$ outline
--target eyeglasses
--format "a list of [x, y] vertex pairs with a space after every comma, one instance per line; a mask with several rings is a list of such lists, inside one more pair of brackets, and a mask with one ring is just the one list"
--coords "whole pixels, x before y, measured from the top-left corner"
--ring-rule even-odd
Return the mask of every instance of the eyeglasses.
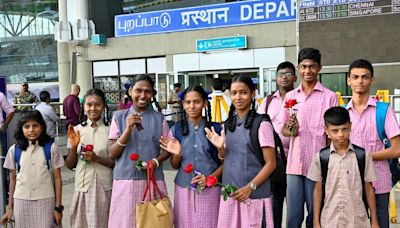
[[282, 73], [278, 73], [277, 76], [280, 77], [285, 77], [283, 76], [287, 77], [291, 77], [294, 76], [294, 73], [290, 72], [280, 72]]

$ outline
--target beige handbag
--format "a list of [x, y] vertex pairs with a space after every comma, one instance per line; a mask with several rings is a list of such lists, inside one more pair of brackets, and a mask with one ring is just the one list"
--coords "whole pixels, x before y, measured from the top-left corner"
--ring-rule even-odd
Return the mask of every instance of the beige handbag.
[[[173, 228], [173, 213], [171, 204], [170, 200], [168, 196], [163, 196], [158, 187], [154, 177], [153, 171], [154, 167], [148, 167], [147, 172], [147, 183], [145, 191], [141, 201], [136, 206], [136, 228]], [[148, 192], [149, 196], [149, 201], [146, 201], [146, 196]], [[153, 188], [153, 198], [151, 195], [151, 185]], [[157, 192], [159, 196], [157, 199]]]

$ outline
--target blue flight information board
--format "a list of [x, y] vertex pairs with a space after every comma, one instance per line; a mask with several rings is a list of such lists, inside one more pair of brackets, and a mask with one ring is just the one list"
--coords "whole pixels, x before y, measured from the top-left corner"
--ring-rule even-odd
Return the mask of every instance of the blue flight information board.
[[326, 20], [347, 18], [380, 15], [389, 14], [400, 13], [400, 0], [300, 0], [298, 4], [299, 4], [299, 21], [304, 22]]

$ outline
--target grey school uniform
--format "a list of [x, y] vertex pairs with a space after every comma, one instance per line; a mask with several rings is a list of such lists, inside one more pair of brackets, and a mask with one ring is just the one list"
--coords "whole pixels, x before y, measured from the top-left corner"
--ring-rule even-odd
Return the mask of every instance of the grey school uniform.
[[[251, 144], [249, 131], [251, 130], [244, 127], [245, 118], [242, 119], [238, 118], [236, 128], [234, 132], [226, 130], [226, 150], [222, 180], [223, 184], [231, 184], [237, 187], [238, 189], [250, 183], [254, 177], [258, 174], [262, 167], [254, 152], [253, 146]], [[251, 194], [250, 199], [256, 199], [271, 197], [271, 187], [270, 180], [268, 179], [263, 183]]]
[[[126, 146], [120, 156], [116, 160], [113, 175], [113, 185], [110, 209], [109, 216], [108, 227], [136, 227], [136, 204], [141, 201], [146, 185], [146, 171], [137, 171], [135, 162], [128, 158], [133, 153], [137, 153], [140, 160], [146, 161], [159, 156], [160, 152], [159, 140], [163, 132], [168, 132], [169, 130], [163, 115], [150, 108], [141, 113], [142, 119], [141, 123], [144, 129], [139, 131], [135, 128], [132, 132]], [[117, 111], [114, 116], [112, 125], [116, 123], [118, 125], [119, 133], [122, 133], [126, 127], [125, 122], [127, 117], [135, 112], [132, 106], [130, 109], [126, 110]], [[153, 171], [159, 188], [163, 195], [168, 195], [164, 179], [162, 168], [162, 163], [160, 166]]]
[[[220, 197], [220, 187], [206, 188], [199, 194], [196, 190], [186, 189], [186, 187], [191, 181], [194, 176], [193, 173], [188, 174], [183, 171], [184, 167], [189, 163], [193, 164], [194, 170], [196, 170], [207, 176], [213, 173], [218, 167], [217, 163], [213, 160], [209, 151], [210, 144], [206, 138], [204, 130], [205, 124], [205, 120], [202, 118], [197, 129], [195, 129], [193, 123], [188, 121], [189, 132], [187, 136], [183, 136], [181, 144], [182, 151], [181, 164], [175, 179], [174, 210], [174, 224], [176, 228], [191, 227], [208, 227], [212, 228], [217, 226]], [[175, 128], [173, 128], [171, 133], [175, 134]]]

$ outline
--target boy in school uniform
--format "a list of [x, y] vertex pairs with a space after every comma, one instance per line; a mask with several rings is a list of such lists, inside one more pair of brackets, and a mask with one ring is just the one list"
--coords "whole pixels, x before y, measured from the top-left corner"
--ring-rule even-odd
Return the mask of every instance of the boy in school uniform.
[[289, 138], [290, 142], [287, 160], [287, 167], [286, 171], [287, 177], [287, 189], [286, 198], [287, 206], [286, 227], [301, 227], [304, 219], [304, 202], [308, 212], [305, 223], [307, 228], [312, 228], [312, 202], [313, 182], [306, 178], [313, 156], [319, 152], [319, 150], [327, 145], [326, 135], [323, 128], [324, 127], [323, 114], [328, 108], [339, 105], [336, 94], [325, 87], [318, 81], [318, 74], [322, 68], [320, 51], [314, 48], [303, 48], [298, 55], [298, 69], [301, 82], [299, 86], [286, 94], [282, 106], [287, 102], [295, 100], [297, 104], [293, 108], [296, 112], [291, 112], [289, 108], [281, 107], [278, 117], [277, 126], [283, 126], [281, 130], [282, 135]]
[[[374, 161], [374, 166], [377, 172], [378, 179], [372, 183], [375, 190], [376, 206], [380, 228], [389, 228], [389, 215], [388, 211], [389, 203], [389, 194], [392, 188], [392, 182], [388, 159], [393, 158], [397, 159], [400, 155], [400, 129], [397, 122], [393, 108], [389, 105], [386, 110], [385, 116], [383, 122], [378, 122], [377, 114], [379, 114], [378, 107], [379, 103], [375, 99], [370, 96], [370, 90], [375, 80], [373, 66], [368, 60], [359, 59], [352, 62], [349, 67], [349, 72], [347, 80], [347, 84], [352, 88], [352, 97], [346, 108], [349, 112], [351, 121], [353, 125], [352, 133], [350, 139], [353, 143], [362, 147], [371, 155]], [[380, 138], [378, 130], [378, 124], [383, 125], [382, 129], [391, 146], [385, 150], [385, 145]]]
[[[369, 227], [369, 223], [367, 211], [369, 207], [371, 228], [379, 227], [376, 211], [374, 190], [372, 186], [372, 181], [376, 181], [377, 177], [373, 164], [372, 157], [362, 148], [355, 145], [350, 142], [351, 123], [349, 113], [345, 108], [339, 107], [332, 107], [325, 112], [324, 117], [326, 133], [331, 140], [331, 145], [323, 149], [313, 159], [307, 178], [314, 181], [313, 204], [313, 228], [326, 227]], [[367, 200], [367, 206], [362, 198]], [[362, 194], [365, 190], [365, 195]]]

